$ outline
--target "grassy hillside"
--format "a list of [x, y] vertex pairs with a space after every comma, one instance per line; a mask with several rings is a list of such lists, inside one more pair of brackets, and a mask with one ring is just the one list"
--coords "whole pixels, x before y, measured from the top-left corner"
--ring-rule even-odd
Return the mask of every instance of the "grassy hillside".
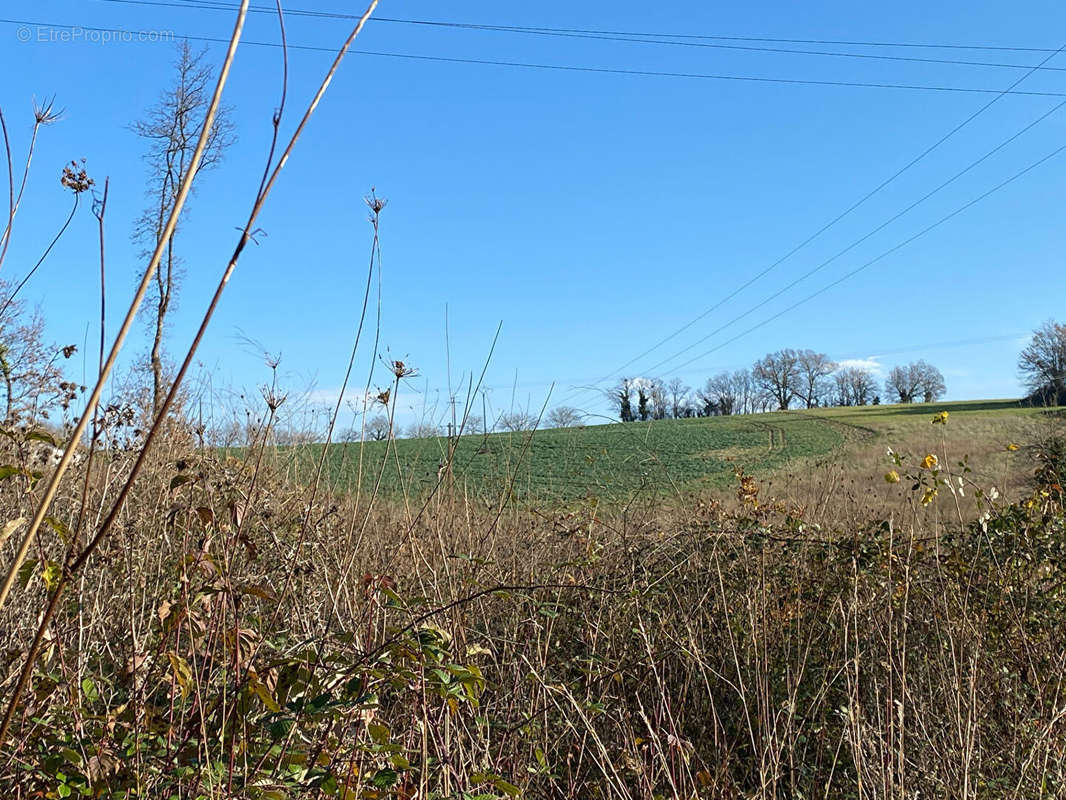
[[[625, 500], [637, 496], [657, 496], [703, 488], [720, 488], [731, 484], [736, 466], [761, 476], [842, 451], [847, 443], [860, 450], [879, 435], [931, 434], [928, 423], [933, 414], [946, 409], [953, 417], [952, 436], [989, 442], [1001, 430], [1034, 413], [1009, 400], [966, 402], [810, 410], [745, 416], [656, 421], [537, 431], [534, 435], [509, 433], [464, 436], [457, 447], [454, 470], [456, 483], [474, 494], [498, 497], [511, 483], [516, 497], [529, 500], [576, 500], [590, 495], [605, 500]], [[434, 486], [449, 442], [444, 438], [394, 441], [382, 472], [385, 442], [366, 443], [361, 455], [359, 445], [333, 445], [327, 455], [326, 481], [335, 489], [372, 488], [380, 473], [382, 494], [418, 496]], [[321, 445], [300, 449], [293, 460], [298, 478], [306, 481], [321, 453]]]

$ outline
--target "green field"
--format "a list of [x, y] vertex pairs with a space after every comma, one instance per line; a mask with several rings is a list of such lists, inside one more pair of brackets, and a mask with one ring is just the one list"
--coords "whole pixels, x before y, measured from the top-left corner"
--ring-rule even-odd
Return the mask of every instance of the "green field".
[[[926, 428], [933, 413], [949, 410], [955, 431], [968, 424], [983, 432], [997, 429], [1000, 420], [1035, 412], [1018, 407], [1017, 401], [999, 400], [896, 406], [822, 409], [739, 416], [654, 421], [538, 431], [534, 434], [514, 433], [463, 436], [457, 445], [453, 470], [455, 485], [473, 495], [497, 498], [510, 487], [518, 499], [572, 501], [590, 496], [609, 501], [624, 501], [640, 496], [657, 496], [730, 485], [736, 466], [761, 476], [799, 462], [832, 453], [848, 442], [865, 441]], [[446, 438], [398, 440], [390, 443], [385, 465], [386, 442], [364, 444], [360, 467], [360, 445], [331, 445], [326, 461], [326, 481], [334, 490], [351, 491], [361, 482], [364, 491], [374, 486], [380, 472], [382, 495], [420, 497], [437, 485], [438, 471], [449, 446]], [[320, 444], [299, 449], [293, 461], [298, 480], [307, 481], [321, 453]]]

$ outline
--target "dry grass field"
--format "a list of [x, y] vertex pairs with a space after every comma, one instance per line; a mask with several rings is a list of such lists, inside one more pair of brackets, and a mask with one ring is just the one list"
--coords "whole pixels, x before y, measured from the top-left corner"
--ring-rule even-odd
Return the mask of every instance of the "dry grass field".
[[[490, 503], [444, 481], [422, 499], [351, 494], [288, 478], [269, 464], [285, 458], [270, 447], [251, 448], [237, 458], [200, 449], [179, 427], [170, 430], [146, 467], [114, 530], [59, 603], [13, 717], [3, 781], [18, 797], [156, 797], [537, 798], [1058, 797], [1066, 790], [1065, 639], [1066, 581], [1061, 490], [1033, 483], [1034, 455], [1049, 453], [1055, 419], [1038, 413], [953, 406], [941, 425], [929, 408], [819, 411], [809, 415], [840, 429], [843, 443], [831, 454], [803, 457], [771, 471], [735, 474], [731, 485], [609, 504], [592, 496], [551, 506], [504, 493]], [[3, 683], [10, 697], [79, 516], [98, 514], [130, 468], [129, 456], [114, 450], [67, 483], [2, 615]], [[8, 516], [29, 514], [41, 483], [17, 472], [2, 484]]]

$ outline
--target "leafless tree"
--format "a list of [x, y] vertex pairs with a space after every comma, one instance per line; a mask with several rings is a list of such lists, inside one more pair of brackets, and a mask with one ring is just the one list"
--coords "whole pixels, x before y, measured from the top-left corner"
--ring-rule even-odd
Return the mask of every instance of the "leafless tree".
[[940, 370], [922, 360], [907, 365], [893, 367], [885, 381], [885, 392], [896, 396], [899, 403], [911, 403], [920, 398], [927, 402], [933, 402], [947, 390]]
[[548, 415], [548, 423], [550, 428], [565, 428], [574, 427], [580, 425], [582, 419], [582, 415], [577, 409], [570, 406], [561, 406], [552, 410]]
[[365, 435], [368, 440], [375, 441], [383, 441], [390, 438], [392, 434], [392, 428], [389, 418], [383, 414], [379, 414], [370, 419], [366, 424], [365, 429]]
[[483, 416], [475, 415], [469, 415], [461, 422], [461, 426], [463, 435], [471, 435], [485, 433]]
[[426, 421], [412, 423], [406, 430], [405, 434], [407, 438], [415, 439], [422, 438], [435, 438], [441, 436], [442, 432], [440, 426]]
[[798, 363], [799, 359], [798, 354], [793, 349], [785, 349], [768, 355], [753, 365], [752, 376], [756, 388], [772, 398], [779, 410], [787, 410], [800, 385], [800, 379]]
[[655, 379], [649, 382], [648, 391], [651, 413], [650, 415], [652, 419], [661, 420], [667, 417], [669, 410], [668, 396], [666, 387], [660, 379]]
[[946, 391], [946, 386], [944, 378], [940, 370], [924, 361], [919, 361], [912, 365], [912, 369], [917, 369], [919, 381], [918, 389], [924, 403], [932, 403], [939, 399]]
[[[192, 159], [212, 96], [213, 78], [211, 66], [205, 62], [206, 49], [195, 53], [186, 40], [178, 46], [175, 82], [143, 118], [132, 125], [133, 131], [148, 143], [144, 158], [148, 166], [147, 205], [135, 224], [133, 239], [143, 247], [142, 256], [148, 258], [160, 241], [180, 187], [192, 165]], [[167, 390], [163, 353], [167, 316], [175, 307], [180, 279], [181, 265], [174, 246], [180, 225], [169, 238], [154, 280], [149, 322], [152, 338], [149, 360], [153, 385], [152, 399], [153, 411], [158, 411]], [[217, 166], [235, 138], [227, 110], [220, 107], [199, 167], [201, 173]], [[182, 215], [186, 214], [189, 206], [186, 202]]]
[[918, 379], [909, 366], [894, 366], [890, 371], [885, 382], [885, 393], [897, 397], [899, 403], [912, 403], [918, 390]]
[[688, 397], [690, 389], [681, 378], [674, 377], [667, 385], [667, 390], [669, 399], [670, 413], [673, 418], [678, 419], [687, 416], [688, 410]]
[[836, 403], [841, 406], [863, 406], [868, 404], [876, 391], [877, 385], [873, 374], [870, 370], [859, 367], [842, 367], [835, 373], [834, 378], [836, 389]]
[[35, 424], [47, 419], [52, 411], [58, 408], [67, 409], [80, 388], [65, 380], [61, 364], [75, 353], [74, 346], [60, 348], [46, 344], [44, 319], [37, 310], [28, 310], [22, 300], [11, 298], [11, 285], [0, 279], [0, 307], [6, 307], [0, 319], [0, 389], [3, 393], [3, 423]]
[[704, 415], [731, 415], [735, 413], [737, 405], [736, 386], [730, 373], [724, 372], [708, 379], [704, 387], [699, 393]]
[[796, 392], [797, 396], [804, 402], [807, 408], [812, 408], [821, 404], [823, 397], [827, 392], [829, 384], [828, 379], [836, 369], [835, 363], [825, 354], [806, 349], [796, 352], [799, 386]]
[[517, 432], [530, 431], [536, 428], [538, 420], [536, 416], [522, 411], [516, 411], [503, 414], [499, 419], [498, 424], [501, 429], [512, 432]]
[[1066, 403], [1066, 326], [1050, 320], [1041, 325], [1034, 333], [1029, 343], [1023, 350], [1019, 357], [1019, 372], [1032, 400], [1057, 405]]

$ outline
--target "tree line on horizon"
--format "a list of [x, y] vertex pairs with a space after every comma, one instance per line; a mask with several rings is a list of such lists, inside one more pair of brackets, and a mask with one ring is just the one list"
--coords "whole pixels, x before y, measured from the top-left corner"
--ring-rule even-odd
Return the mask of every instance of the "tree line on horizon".
[[[766, 355], [747, 369], [721, 372], [709, 378], [701, 388], [693, 390], [680, 379], [623, 378], [606, 393], [616, 415], [623, 422], [760, 413], [797, 407], [804, 408], [877, 405], [882, 402], [881, 385], [872, 370], [861, 366], [836, 363], [822, 352], [787, 348]], [[893, 366], [884, 380], [883, 390], [890, 403], [934, 402], [945, 394], [946, 385], [941, 371], [923, 359], [906, 365]]]

